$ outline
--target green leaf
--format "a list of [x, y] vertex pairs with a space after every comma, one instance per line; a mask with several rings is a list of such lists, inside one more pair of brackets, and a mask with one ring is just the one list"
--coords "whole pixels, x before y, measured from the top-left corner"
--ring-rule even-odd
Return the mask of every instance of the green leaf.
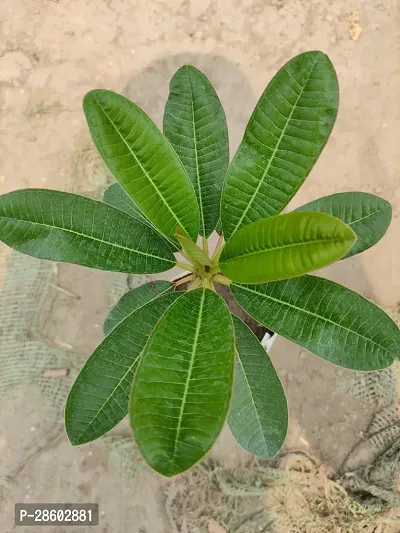
[[185, 65], [178, 70], [171, 80], [169, 97], [166, 105], [164, 117], [164, 134], [171, 143], [186, 169], [195, 189], [200, 210], [200, 234], [205, 237], [209, 236], [215, 228], [220, 215], [220, 205], [221, 191], [229, 161], [228, 135], [225, 114], [215, 90], [205, 75], [193, 66]]
[[338, 103], [338, 85], [334, 68], [326, 55], [316, 50], [298, 55], [285, 64], [274, 77], [262, 95], [250, 119], [241, 144], [229, 168], [222, 195], [222, 219], [224, 235], [226, 240], [239, 228], [260, 219], [278, 214], [291, 200], [305, 180], [326, 143], [336, 118]]
[[233, 434], [242, 447], [257, 456], [269, 459], [276, 455], [282, 447], [286, 436], [288, 423], [288, 413], [285, 393], [276, 371], [269, 357], [251, 330], [237, 317], [233, 315], [233, 322], [235, 330], [236, 354], [236, 368], [232, 401], [227, 421]]
[[219, 264], [223, 273], [229, 278], [240, 283], [260, 283], [299, 276], [327, 265], [341, 258], [350, 248], [354, 242], [355, 237], [351, 229], [338, 219], [324, 213], [295, 213], [271, 217], [252, 223], [237, 231], [228, 241], [222, 251]]
[[197, 264], [205, 266], [207, 265], [209, 266], [211, 265], [211, 261], [204, 251], [185, 234], [182, 229], [178, 227], [175, 233], [176, 238], [181, 245], [182, 249], [189, 258]]
[[149, 221], [162, 233], [174, 241], [174, 228], [179, 224], [193, 240], [197, 239], [199, 226], [199, 211], [194, 189], [181, 162], [171, 146], [150, 118], [137, 106], [121, 95], [105, 90], [96, 90], [88, 93], [84, 99], [83, 106], [91, 134], [95, 144], [106, 164], [124, 190], [131, 196], [135, 204]]
[[127, 316], [151, 301], [173, 290], [174, 286], [171, 282], [161, 280], [157, 280], [142, 285], [125, 293], [109, 313], [104, 322], [103, 329], [105, 335], [108, 335], [112, 329], [122, 321]]
[[136, 442], [144, 458], [153, 469], [168, 477], [178, 474], [189, 468], [204, 456], [211, 447], [222, 429], [230, 403], [234, 369], [234, 337], [231, 316], [222, 298], [212, 291], [202, 288], [185, 293], [167, 310], [156, 326], [147, 344], [134, 379], [129, 411]]
[[129, 314], [125, 301], [123, 306], [124, 318], [116, 325], [88, 359], [79, 374], [69, 394], [66, 405], [65, 416], [66, 431], [71, 444], [76, 445], [82, 444], [98, 438], [110, 430], [125, 417], [128, 411], [129, 395], [135, 370], [145, 345], [156, 323], [165, 311], [180, 294], [174, 293], [150, 297], [147, 285], [135, 289], [137, 298]]
[[[134, 218], [147, 225], [159, 234], [158, 229], [149, 222], [141, 212], [139, 208], [135, 204], [131, 198], [118, 183], [114, 183], [105, 190], [103, 197], [104, 202], [120, 210], [125, 212]], [[175, 251], [179, 250], [177, 244], [170, 239], [164, 236], [168, 241], [174, 250]]]
[[350, 369], [372, 371], [388, 367], [400, 354], [400, 332], [396, 324], [378, 307], [358, 294], [329, 280], [312, 276], [306, 276], [289, 280], [259, 285], [243, 286], [232, 283], [230, 287], [234, 297], [244, 310], [256, 320], [286, 338], [304, 347], [319, 356], [335, 364]]
[[26, 189], [13, 192], [0, 196], [0, 239], [14, 249], [37, 258], [76, 264], [104, 270], [131, 273], [153, 273], [165, 271], [173, 267], [176, 262], [169, 244], [157, 233], [148, 226], [109, 205], [79, 195], [43, 189]]
[[390, 203], [383, 199], [371, 194], [360, 192], [347, 192], [343, 193], [339, 193], [324, 197], [301, 206], [295, 211], [314, 211], [327, 213], [340, 219], [350, 227], [357, 236], [357, 241], [347, 253], [344, 258], [350, 257], [364, 251], [373, 246], [382, 238], [389, 226], [391, 221], [392, 211]]
[[135, 204], [131, 198], [118, 183], [112, 183], [105, 191], [103, 197], [103, 201], [108, 204], [113, 206], [120, 210], [125, 212], [134, 218], [138, 219], [144, 223], [149, 225], [149, 221], [144, 217], [140, 210]]

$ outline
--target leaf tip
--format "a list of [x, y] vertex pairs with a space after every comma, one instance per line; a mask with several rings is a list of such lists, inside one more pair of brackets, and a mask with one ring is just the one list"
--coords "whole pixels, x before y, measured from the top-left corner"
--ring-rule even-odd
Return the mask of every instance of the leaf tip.
[[110, 90], [104, 89], [92, 89], [85, 94], [83, 100], [83, 107], [84, 111], [85, 111], [91, 107], [93, 103], [99, 104], [99, 103], [103, 98], [106, 95], [113, 95], [117, 94]]
[[100, 89], [94, 89], [89, 91], [84, 95], [83, 100], [83, 106], [85, 109], [85, 106], [91, 102], [95, 97], [99, 90]]

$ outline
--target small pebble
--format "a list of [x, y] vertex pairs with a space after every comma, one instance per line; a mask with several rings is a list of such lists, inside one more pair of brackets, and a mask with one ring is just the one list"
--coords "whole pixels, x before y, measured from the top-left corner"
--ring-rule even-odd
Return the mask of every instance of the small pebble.
[[31, 426], [30, 429], [31, 432], [37, 431], [36, 430], [35, 426]]

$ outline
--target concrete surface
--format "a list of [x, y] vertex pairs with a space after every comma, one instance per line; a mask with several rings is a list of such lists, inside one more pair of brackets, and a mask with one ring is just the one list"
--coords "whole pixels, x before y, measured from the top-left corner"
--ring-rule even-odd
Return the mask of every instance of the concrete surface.
[[[294, 207], [318, 197], [340, 191], [360, 190], [380, 195], [393, 203], [394, 220], [385, 238], [374, 249], [324, 271], [329, 276], [386, 306], [395, 306], [400, 300], [400, 201], [399, 170], [400, 6], [398, 1], [326, 0], [136, 0], [2, 0], [0, 7], [0, 194], [22, 187], [41, 187], [68, 189], [91, 195], [106, 179], [90, 140], [81, 107], [82, 96], [91, 88], [109, 88], [126, 94], [140, 105], [160, 124], [170, 76], [181, 64], [188, 61], [202, 68], [217, 88], [227, 114], [233, 154], [253, 106], [272, 75], [290, 57], [304, 50], [319, 49], [329, 54], [338, 72], [341, 94], [339, 117], [329, 142], [315, 168], [292, 203]], [[110, 470], [104, 450], [94, 445], [71, 449], [63, 437], [62, 426], [47, 427], [31, 390], [22, 390], [11, 400], [3, 400], [0, 410], [0, 473], [1, 502], [0, 531], [13, 532], [13, 504], [18, 501], [99, 501], [104, 512], [99, 533], [167, 533], [171, 530], [162, 508], [162, 485], [152, 473], [144, 470], [133, 490]], [[288, 393], [291, 421], [288, 446], [305, 448], [336, 469], [368, 422], [368, 413], [340, 393], [341, 370], [306, 354], [284, 340], [277, 343], [272, 354]], [[102, 337], [98, 326], [107, 312], [103, 274], [75, 267], [63, 267], [60, 273], [65, 287], [78, 292], [82, 299], [72, 301], [59, 296], [53, 305], [46, 333], [62, 339], [77, 353], [89, 354]], [[215, 455], [228, 465], [245, 458], [226, 431], [216, 446]], [[29, 528], [30, 533], [51, 532], [51, 528]], [[94, 530], [70, 528], [70, 533]]]

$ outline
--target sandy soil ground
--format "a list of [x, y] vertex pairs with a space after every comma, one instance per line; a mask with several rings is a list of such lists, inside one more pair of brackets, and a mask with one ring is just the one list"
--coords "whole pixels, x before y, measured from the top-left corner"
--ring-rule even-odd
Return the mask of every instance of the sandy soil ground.
[[[335, 0], [135, 0], [2, 0], [0, 4], [0, 194], [22, 187], [49, 187], [92, 194], [104, 184], [105, 176], [91, 143], [80, 104], [85, 92], [93, 88], [109, 88], [124, 93], [144, 108], [160, 125], [170, 77], [181, 64], [190, 62], [204, 70], [216, 87], [227, 113], [233, 154], [253, 106], [272, 75], [291, 55], [317, 48], [329, 54], [337, 70], [341, 92], [340, 111], [334, 132], [316, 167], [292, 203], [294, 207], [318, 197], [341, 191], [362, 190], [380, 195], [393, 203], [393, 222], [385, 238], [372, 250], [326, 270], [325, 274], [383, 305], [392, 307], [400, 301], [400, 205], [399, 168], [400, 6], [397, 0]], [[13, 504], [18, 501], [99, 501], [104, 513], [97, 532], [164, 533], [171, 531], [162, 507], [162, 484], [149, 470], [142, 473], [135, 488], [131, 490], [109, 469], [105, 452], [91, 445], [74, 449], [53, 429], [33, 435], [29, 428], [43, 426], [32, 391], [24, 390], [0, 407], [1, 518], [0, 531], [13, 532]], [[271, 354], [279, 369], [288, 394], [291, 418], [288, 446], [309, 450], [327, 464], [337, 469], [369, 421], [369, 415], [356, 401], [344, 396], [339, 384], [345, 373], [282, 340], [278, 340]], [[104, 275], [76, 267], [63, 267], [60, 272], [64, 286], [81, 295], [81, 300], [55, 299], [46, 324], [48, 336], [61, 338], [76, 352], [87, 356], [101, 338], [99, 326], [107, 311]], [[227, 465], [246, 459], [226, 431], [216, 446], [215, 455]], [[42, 451], [25, 463], [28, 456], [42, 447]], [[85, 530], [70, 528], [70, 533], [80, 533]]]

